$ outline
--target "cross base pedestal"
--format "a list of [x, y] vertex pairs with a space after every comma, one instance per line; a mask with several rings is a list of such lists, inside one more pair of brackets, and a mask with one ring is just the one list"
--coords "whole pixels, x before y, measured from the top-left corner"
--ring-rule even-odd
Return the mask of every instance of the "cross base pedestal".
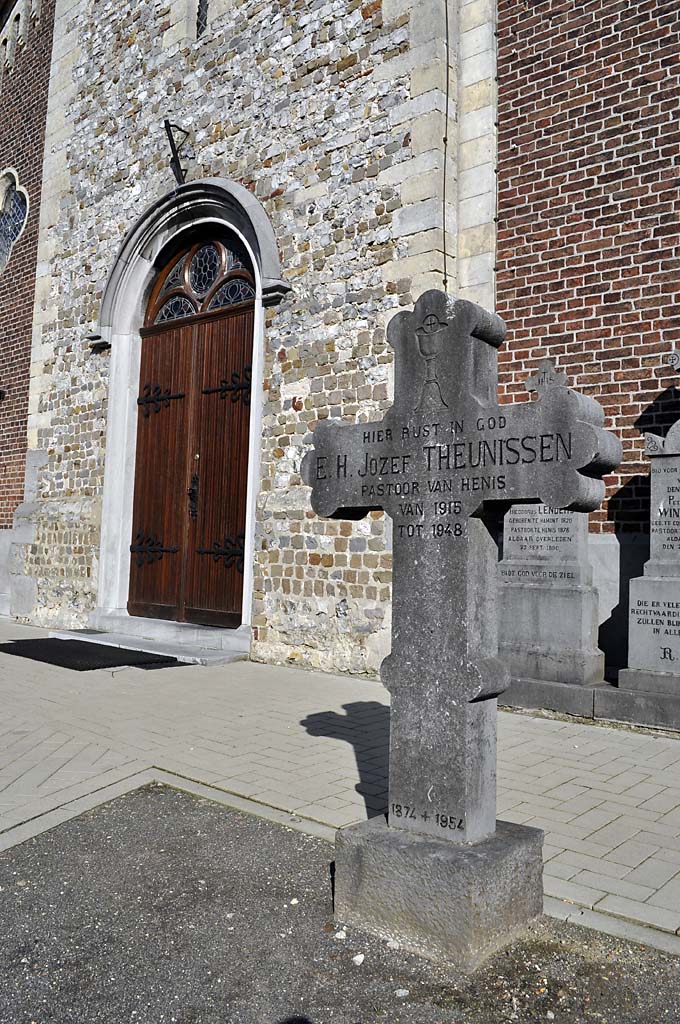
[[448, 961], [464, 971], [472, 971], [490, 955], [522, 933], [529, 922], [543, 912], [542, 869], [542, 831], [498, 820], [496, 834], [475, 844], [463, 845], [389, 827], [381, 816], [336, 832], [335, 914], [337, 922], [352, 925], [385, 939], [395, 939], [403, 949], [436, 961]]

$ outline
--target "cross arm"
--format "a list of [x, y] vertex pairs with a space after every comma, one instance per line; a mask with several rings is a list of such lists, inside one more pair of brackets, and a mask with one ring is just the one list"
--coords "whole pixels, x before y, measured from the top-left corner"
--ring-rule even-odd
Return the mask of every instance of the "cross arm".
[[313, 509], [318, 515], [331, 518], [362, 519], [368, 512], [383, 508], [373, 499], [366, 498], [367, 490], [363, 476], [362, 452], [366, 434], [384, 434], [382, 424], [344, 424], [331, 420], [323, 420], [317, 426], [314, 433], [314, 449], [306, 454], [301, 463], [302, 480], [312, 488], [311, 503]]
[[584, 512], [592, 511], [600, 505], [605, 495], [603, 475], [619, 466], [622, 456], [622, 447], [619, 438], [603, 428], [604, 413], [598, 402], [565, 386], [555, 386], [546, 391], [538, 401], [507, 407], [508, 431], [520, 439], [522, 454], [516, 465], [508, 466], [506, 493], [504, 497], [513, 501], [540, 501], [553, 507]]

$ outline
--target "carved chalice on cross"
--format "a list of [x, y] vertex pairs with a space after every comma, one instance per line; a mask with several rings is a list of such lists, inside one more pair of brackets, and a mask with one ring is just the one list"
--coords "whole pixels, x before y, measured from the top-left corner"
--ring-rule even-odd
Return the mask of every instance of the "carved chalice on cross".
[[444, 332], [448, 329], [448, 324], [439, 320], [435, 314], [429, 314], [424, 319], [421, 326], [415, 330], [420, 354], [426, 365], [426, 375], [419, 403], [416, 407], [416, 411], [435, 410], [448, 405], [443, 398], [437, 376], [435, 361], [441, 349]]

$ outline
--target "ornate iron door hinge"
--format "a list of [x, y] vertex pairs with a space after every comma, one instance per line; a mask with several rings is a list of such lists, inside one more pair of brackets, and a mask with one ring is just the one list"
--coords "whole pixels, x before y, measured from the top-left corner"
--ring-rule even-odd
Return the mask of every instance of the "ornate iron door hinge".
[[131, 553], [136, 555], [136, 564], [140, 568], [144, 563], [151, 564], [162, 559], [163, 554], [173, 554], [178, 552], [179, 547], [165, 547], [162, 540], [155, 538], [151, 535], [146, 536], [145, 531], [141, 530], [135, 535], [134, 540], [130, 547]]
[[199, 479], [198, 474], [193, 474], [191, 481], [191, 485], [187, 492], [189, 499], [189, 514], [190, 518], [196, 520], [198, 513]]
[[142, 414], [145, 418], [149, 417], [153, 407], [154, 413], [159, 413], [162, 407], [168, 408], [171, 401], [181, 399], [185, 397], [184, 393], [172, 394], [170, 388], [162, 389], [160, 385], [145, 384], [143, 388], [143, 395], [137, 398], [137, 403], [141, 408]]
[[244, 406], [249, 406], [251, 401], [251, 385], [252, 369], [251, 365], [246, 365], [243, 370], [243, 381], [238, 371], [233, 371], [231, 375], [231, 383], [228, 383], [226, 378], [221, 379], [219, 385], [215, 387], [202, 390], [202, 394], [206, 395], [213, 394], [219, 394], [221, 400], [224, 400], [229, 394], [231, 397], [231, 401], [236, 402], [242, 397]]
[[225, 537], [223, 541], [218, 540], [214, 541], [211, 548], [197, 549], [199, 554], [211, 555], [216, 563], [223, 558], [223, 563], [226, 568], [235, 567], [239, 573], [243, 574], [244, 570], [244, 556], [245, 534], [241, 532], [234, 537]]

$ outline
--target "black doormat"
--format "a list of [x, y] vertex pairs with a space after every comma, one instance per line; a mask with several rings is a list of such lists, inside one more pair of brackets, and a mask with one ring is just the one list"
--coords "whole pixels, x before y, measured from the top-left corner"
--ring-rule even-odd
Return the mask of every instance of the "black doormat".
[[179, 665], [177, 658], [76, 640], [62, 640], [54, 638], [40, 638], [16, 641], [0, 644], [0, 653], [13, 655], [44, 663], [80, 671], [121, 667], [137, 667], [145, 669], [153, 669]]

